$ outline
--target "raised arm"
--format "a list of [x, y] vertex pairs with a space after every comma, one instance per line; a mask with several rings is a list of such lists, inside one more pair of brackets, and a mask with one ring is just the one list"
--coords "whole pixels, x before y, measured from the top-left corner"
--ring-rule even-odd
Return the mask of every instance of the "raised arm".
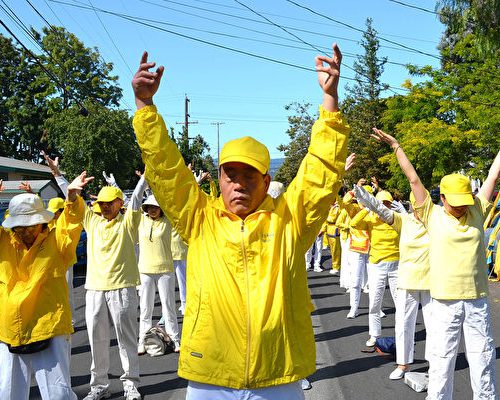
[[496, 156], [491, 166], [487, 177], [480, 189], [478, 195], [484, 198], [490, 202], [495, 186], [500, 174], [500, 150]]
[[59, 187], [63, 193], [64, 197], [67, 198], [67, 195], [69, 183], [65, 177], [61, 173], [59, 167], [59, 156], [52, 160], [42, 149], [41, 153], [50, 169]]
[[420, 205], [424, 202], [427, 196], [427, 192], [413, 166], [400, 145], [395, 138], [379, 129], [373, 127], [373, 134], [370, 136], [379, 141], [388, 144], [393, 150], [397, 158], [399, 165], [409, 181], [411, 189], [415, 197], [415, 204]]

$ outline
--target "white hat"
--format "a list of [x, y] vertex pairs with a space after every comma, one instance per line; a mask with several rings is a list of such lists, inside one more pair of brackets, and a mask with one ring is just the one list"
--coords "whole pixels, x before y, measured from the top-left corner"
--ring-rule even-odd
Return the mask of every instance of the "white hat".
[[9, 203], [9, 216], [3, 221], [2, 226], [6, 228], [11, 228], [21, 226], [33, 226], [39, 224], [49, 223], [54, 217], [54, 213], [46, 210], [42, 200], [38, 195], [28, 193], [24, 193], [14, 196]]
[[271, 197], [276, 198], [284, 192], [284, 187], [283, 183], [276, 181], [271, 181], [267, 192]]
[[142, 208], [144, 212], [147, 212], [146, 209], [148, 205], [150, 205], [160, 207], [153, 194], [151, 195], [149, 195], [142, 205]]

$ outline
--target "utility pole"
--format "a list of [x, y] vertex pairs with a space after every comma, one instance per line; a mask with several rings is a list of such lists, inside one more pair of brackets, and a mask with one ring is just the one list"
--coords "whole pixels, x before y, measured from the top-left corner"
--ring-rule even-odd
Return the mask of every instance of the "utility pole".
[[186, 93], [185, 98], [185, 119], [184, 123], [180, 122], [176, 122], [176, 124], [183, 124], [184, 126], [186, 136], [189, 140], [188, 130], [189, 124], [196, 124], [199, 122], [195, 121], [191, 121], [190, 123], [189, 119], [190, 115], [188, 109], [190, 100], [189, 99]]
[[220, 125], [226, 124], [223, 122], [214, 122], [210, 124], [212, 125], [216, 125], [217, 127], [217, 160], [219, 163], [220, 153], [220, 140], [219, 131]]

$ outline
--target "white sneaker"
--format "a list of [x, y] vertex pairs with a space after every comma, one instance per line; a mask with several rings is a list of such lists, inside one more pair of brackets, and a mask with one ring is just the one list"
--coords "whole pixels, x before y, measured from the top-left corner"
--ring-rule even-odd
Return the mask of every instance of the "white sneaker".
[[337, 269], [330, 269], [329, 273], [332, 275], [337, 276], [339, 275], [339, 270]]
[[96, 400], [105, 399], [109, 398], [111, 395], [107, 387], [91, 387], [91, 390], [83, 400]]
[[313, 270], [315, 272], [323, 272], [324, 270], [319, 266], [315, 266]]
[[347, 314], [346, 318], [349, 319], [353, 319], [357, 317], [359, 315], [357, 311], [352, 311], [352, 310]]
[[375, 346], [376, 340], [376, 338], [375, 337], [371, 337], [365, 342], [367, 343], [365, 343], [367, 347], [371, 347]]
[[142, 398], [140, 394], [135, 386], [128, 386], [124, 388], [124, 394], [125, 400], [141, 400]]
[[138, 351], [137, 349], [138, 355], [143, 355], [147, 352], [146, 351], [144, 343], [139, 343], [138, 346]]
[[380, 318], [385, 318], [386, 316], [386, 315], [381, 309], [379, 314], [380, 316]]
[[404, 370], [398, 367], [396, 367], [396, 369], [390, 374], [389, 379], [394, 380], [398, 380], [403, 378], [405, 374], [405, 373], [409, 371], [409, 368], [408, 368]]
[[312, 388], [312, 386], [308, 380], [304, 378], [304, 379], [301, 380], [301, 386], [302, 390], [308, 390]]

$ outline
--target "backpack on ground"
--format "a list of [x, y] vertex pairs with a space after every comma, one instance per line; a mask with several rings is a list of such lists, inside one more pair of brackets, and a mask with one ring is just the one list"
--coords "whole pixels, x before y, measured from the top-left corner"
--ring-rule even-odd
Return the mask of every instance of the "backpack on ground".
[[174, 352], [175, 344], [171, 338], [162, 327], [157, 325], [149, 329], [146, 333], [144, 339], [144, 346], [146, 351], [149, 355], [153, 357], [160, 356], [170, 353]]

